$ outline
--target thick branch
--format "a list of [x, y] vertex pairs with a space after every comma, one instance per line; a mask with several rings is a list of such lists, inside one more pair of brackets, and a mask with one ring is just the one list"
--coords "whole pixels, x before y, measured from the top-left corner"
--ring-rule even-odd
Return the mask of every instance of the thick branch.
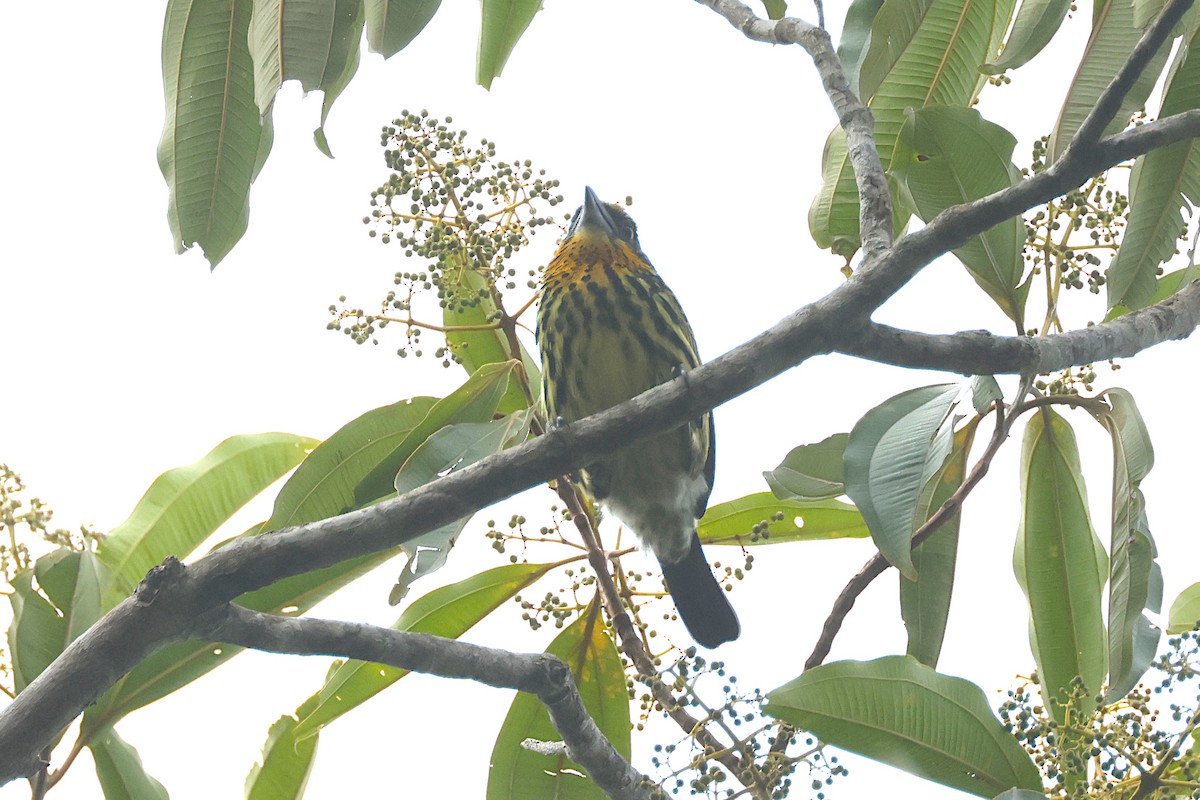
[[645, 800], [651, 796], [645, 778], [618, 753], [587, 713], [568, 665], [549, 654], [519, 654], [424, 634], [397, 631], [365, 624], [305, 618], [290, 618], [255, 612], [231, 604], [209, 619], [213, 626], [204, 632], [207, 639], [275, 653], [331, 656], [355, 659], [450, 678], [468, 679], [501, 689], [514, 689], [535, 695], [544, 703], [557, 730], [563, 737], [568, 756], [587, 770], [589, 775], [610, 797], [625, 800]]
[[995, 335], [987, 331], [968, 331], [945, 335], [922, 334], [873, 323], [866, 326], [857, 336], [835, 346], [838, 352], [898, 366], [949, 371], [965, 374], [1044, 374], [1077, 365], [1130, 356], [1164, 341], [1186, 338], [1200, 323], [1200, 282], [1195, 282], [1159, 304], [1120, 317], [1112, 321], [1057, 335], [1008, 337]]

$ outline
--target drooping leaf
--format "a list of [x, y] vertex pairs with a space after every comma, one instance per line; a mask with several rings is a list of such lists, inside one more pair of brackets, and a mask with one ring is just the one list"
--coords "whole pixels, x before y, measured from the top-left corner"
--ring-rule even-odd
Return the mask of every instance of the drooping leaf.
[[166, 110], [166, 121], [158, 151], [159, 164], [169, 189], [168, 218], [178, 254], [198, 243], [214, 269], [246, 231], [249, 215], [249, 190], [270, 152], [273, 135], [269, 116], [262, 116], [255, 100], [254, 67], [247, 40], [253, 4], [250, 0], [168, 0], [162, 54]]
[[[1101, 94], [1124, 63], [1141, 36], [1143, 30], [1135, 24], [1135, 10], [1130, 0], [1097, 0], [1093, 7], [1093, 30], [1069, 89], [1048, 145], [1047, 158], [1052, 162], [1060, 157]], [[1104, 132], [1110, 134], [1121, 130], [1128, 125], [1131, 114], [1145, 103], [1166, 62], [1169, 46], [1159, 50], [1128, 93], [1113, 121]]]
[[[954, 580], [961, 512], [954, 515], [912, 552], [913, 562], [919, 577], [917, 581], [900, 579], [900, 598], [901, 612], [908, 634], [907, 654], [935, 669], [941, 650], [948, 618]], [[917, 507], [918, 519], [928, 520], [962, 486], [967, 470], [967, 459], [979, 421], [978, 416], [954, 434], [953, 448], [939, 469], [927, 483]]]
[[[893, 174], [902, 181], [918, 216], [927, 222], [949, 207], [976, 200], [1014, 185], [1020, 175], [1010, 159], [1017, 140], [1007, 130], [986, 120], [973, 108], [930, 105], [910, 113], [900, 133], [891, 167]], [[1026, 234], [1023, 221], [1015, 215], [971, 239], [953, 251], [977, 283], [1022, 330], [1024, 307], [1028, 287], [1021, 284], [1024, 267], [1023, 250]]]
[[92, 738], [88, 743], [105, 800], [167, 800], [168, 793], [164, 786], [146, 772], [136, 748], [126, 742], [110, 727]]
[[422, 422], [412, 429], [372, 471], [358, 483], [354, 491], [354, 507], [365, 507], [393, 494], [395, 478], [402, 465], [416, 449], [438, 430], [446, 425], [473, 422], [487, 422], [495, 414], [499, 403], [504, 396], [511, 376], [517, 365], [516, 361], [483, 365], [477, 369], [463, 385], [446, 397], [441, 399], [431, 408]]
[[[1130, 203], [1126, 229], [1120, 247], [1107, 272], [1107, 295], [1109, 307], [1141, 308], [1157, 300], [1157, 291], [1166, 280], [1157, 278], [1158, 269], [1174, 255], [1186, 226], [1184, 213], [1200, 203], [1200, 146], [1195, 139], [1188, 139], [1152, 151], [1136, 160], [1130, 178]], [[1200, 107], [1200, 32], [1189, 43], [1180, 48], [1171, 67], [1165, 89], [1160, 117], [1164, 118]]]
[[821, 165], [822, 175], [822, 186], [809, 208], [808, 223], [814, 242], [820, 247], [849, 260], [861, 245], [858, 224], [859, 209], [856, 194], [853, 203], [848, 198], [849, 187], [854, 186], [854, 174], [848, 158], [848, 148], [845, 131], [837, 125], [830, 133], [824, 146]]
[[[481, 459], [523, 442], [527, 439], [534, 411], [526, 409], [494, 421], [483, 423], [461, 423], [444, 427], [419, 446], [405, 462], [395, 480], [396, 493], [403, 494], [425, 484], [475, 463]], [[394, 606], [407, 592], [412, 582], [441, 568], [444, 564], [458, 536], [471, 517], [467, 516], [401, 544], [401, 548], [410, 558], [389, 599]]]
[[[1142, 512], [1139, 522], [1127, 537], [1113, 542], [1109, 588], [1108, 646], [1109, 650], [1109, 685], [1106, 698], [1109, 702], [1116, 702], [1135, 687], [1155, 656], [1161, 632], [1142, 611], [1147, 609], [1156, 614], [1161, 608], [1163, 585], [1161, 569], [1155, 560], [1156, 551]], [[1118, 509], [1114, 509], [1114, 515], [1123, 514]]]
[[1017, 13], [1010, 33], [999, 58], [992, 64], [984, 64], [981, 69], [987, 74], [997, 74], [1006, 70], [1013, 70], [1022, 66], [1040, 53], [1059, 30], [1071, 5], [1071, 0], [1024, 0]]
[[834, 662], [805, 671], [800, 677], [768, 694], [767, 713], [817, 735], [822, 741], [905, 770], [910, 773], [981, 797], [991, 797], [1012, 787], [1034, 790], [1041, 788], [1041, 778], [1031, 759], [994, 715], [981, 688], [967, 681], [938, 673], [909, 656], [890, 656], [868, 662]]
[[242, 506], [298, 464], [318, 444], [316, 440], [285, 433], [266, 433], [230, 437], [193, 464], [169, 470], [156, 478], [127, 519], [111, 531], [97, 549], [97, 555], [113, 574], [113, 580], [105, 598], [106, 608], [110, 608], [130, 593], [146, 573], [170, 554], [184, 559]]
[[1090, 693], [1099, 690], [1107, 670], [1107, 650], [1101, 609], [1103, 588], [1108, 572], [1107, 556], [1091, 525], [1084, 482], [1074, 433], [1065, 419], [1047, 408], [1040, 408], [1029, 420], [1023, 441], [1020, 472], [1023, 511], [1014, 553], [1014, 571], [1030, 605], [1030, 642], [1038, 669], [1044, 698], [1054, 718], [1062, 722], [1064, 696], [1077, 676]]
[[891, 398], [864, 415], [850, 433], [844, 455], [844, 474], [846, 493], [854, 502], [869, 526], [874, 542], [884, 556], [910, 581], [918, 578], [911, 556], [911, 537], [915, 529], [917, 504], [929, 477], [927, 472], [943, 462], [949, 450], [949, 439], [935, 440], [935, 435], [947, 419], [960, 387], [953, 384], [940, 384], [906, 391]]
[[786, 455], [782, 463], [773, 470], [764, 473], [764, 477], [776, 498], [788, 500], [807, 500], [832, 498], [844, 494], [843, 471], [843, 456], [848, 434], [839, 432], [818, 443], [795, 447]]
[[1140, 488], [1141, 482], [1153, 466], [1153, 448], [1143, 419], [1131, 394], [1123, 389], [1109, 389], [1103, 396], [1111, 404], [1111, 411], [1097, 417], [1111, 434], [1114, 456], [1108, 609], [1109, 687], [1106, 697], [1113, 702], [1123, 697], [1136, 685], [1155, 654], [1160, 633], [1143, 614], [1144, 608], [1156, 613], [1161, 609], [1162, 593], [1161, 572], [1154, 560], [1156, 553], [1145, 512], [1145, 500]]
[[[541, 578], [559, 564], [512, 564], [491, 569], [454, 584], [436, 589], [414, 601], [391, 627], [396, 630], [430, 634], [447, 638], [457, 638], [508, 600]], [[321, 690], [302, 706], [295, 732], [297, 739], [311, 735], [404, 677], [409, 671], [389, 666], [348, 660], [332, 670]]]
[[297, 718], [286, 714], [270, 726], [260, 762], [253, 765], [245, 781], [245, 800], [302, 800], [315, 759], [319, 737], [315, 735], [303, 738], [296, 736]]
[[382, 54], [386, 60], [408, 45], [426, 26], [440, 6], [441, 0], [364, 0], [368, 45], [371, 51]]
[[541, 10], [541, 0], [481, 0], [481, 27], [477, 63], [477, 82], [486, 89], [490, 89], [493, 80], [500, 75], [517, 42], [527, 29], [536, 13]]
[[753, 546], [797, 541], [845, 538], [861, 538], [871, 535], [862, 516], [854, 506], [838, 500], [780, 500], [767, 491], [710, 506], [696, 528], [705, 546], [720, 545]]
[[[539, 698], [523, 693], [518, 693], [502, 726], [492, 750], [486, 800], [523, 800], [527, 798], [561, 798], [565, 800], [603, 800], [608, 796], [588, 779], [581, 768], [566, 758], [539, 755], [520, 746], [527, 737], [547, 742], [562, 740]], [[588, 713], [620, 754], [628, 759], [631, 751], [629, 704], [624, 672], [619, 653], [600, 617], [598, 603], [593, 603], [588, 611], [564, 629], [546, 651], [564, 660], [569, 665]]]

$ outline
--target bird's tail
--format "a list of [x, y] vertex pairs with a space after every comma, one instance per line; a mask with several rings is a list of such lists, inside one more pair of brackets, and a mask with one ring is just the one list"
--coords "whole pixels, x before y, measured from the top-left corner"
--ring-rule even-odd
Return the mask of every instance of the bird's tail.
[[698, 536], [693, 532], [691, 548], [684, 559], [672, 564], [661, 563], [666, 585], [677, 607], [679, 614], [693, 639], [702, 646], [710, 649], [737, 638], [740, 633], [740, 624], [725, 592], [714, 577], [704, 556]]

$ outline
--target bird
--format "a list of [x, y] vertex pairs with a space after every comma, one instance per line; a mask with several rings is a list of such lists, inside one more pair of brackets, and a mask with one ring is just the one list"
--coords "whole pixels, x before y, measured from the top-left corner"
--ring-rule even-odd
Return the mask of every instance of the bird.
[[[572, 217], [566, 235], [544, 270], [535, 332], [543, 366], [542, 403], [551, 425], [565, 425], [610, 408], [700, 365], [694, 334], [678, 301], [642, 251], [634, 221], [619, 204], [602, 202], [590, 187], [585, 188], [584, 201]], [[740, 636], [739, 619], [705, 559], [696, 527], [707, 506], [713, 483], [716, 456], [712, 412], [672, 430], [644, 438], [581, 469], [582, 484], [590, 496], [618, 517], [659, 561], [666, 586], [692, 639], [709, 650]]]

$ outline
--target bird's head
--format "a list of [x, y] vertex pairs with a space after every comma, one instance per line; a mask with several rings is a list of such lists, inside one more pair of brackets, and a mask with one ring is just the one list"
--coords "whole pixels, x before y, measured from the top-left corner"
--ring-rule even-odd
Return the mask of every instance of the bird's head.
[[568, 231], [568, 238], [585, 238], [595, 236], [622, 241], [640, 251], [636, 225], [627, 212], [617, 204], [602, 202], [591, 187], [586, 187], [584, 203], [576, 211], [572, 217]]
[[640, 246], [635, 222], [622, 207], [614, 203], [603, 203], [591, 188], [586, 187], [584, 202], [573, 215], [565, 238], [554, 260], [548, 269], [570, 271], [606, 264], [616, 268], [637, 269], [653, 269]]

